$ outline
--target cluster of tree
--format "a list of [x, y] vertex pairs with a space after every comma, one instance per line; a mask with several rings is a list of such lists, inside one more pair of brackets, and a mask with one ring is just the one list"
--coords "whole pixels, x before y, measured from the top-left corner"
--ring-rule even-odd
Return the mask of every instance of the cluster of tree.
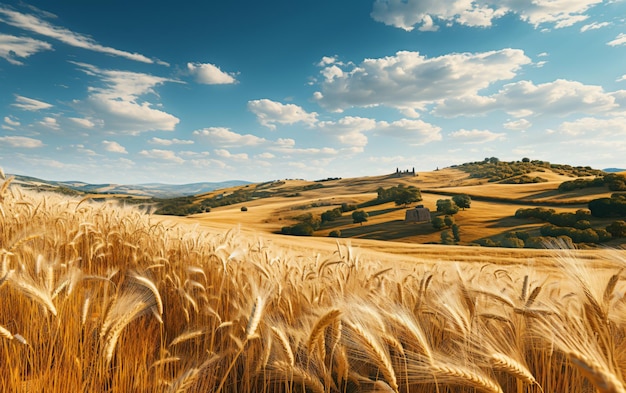
[[312, 236], [315, 231], [320, 227], [321, 223], [321, 219], [318, 217], [310, 213], [306, 213], [301, 215], [294, 218], [298, 223], [290, 226], [286, 226], [281, 229], [281, 233], [286, 235], [305, 236]]
[[451, 230], [445, 230], [441, 232], [441, 240], [442, 244], [448, 245], [457, 244], [460, 240], [460, 229], [459, 225], [453, 224], [450, 229]]
[[356, 210], [357, 206], [354, 204], [342, 203], [341, 206], [334, 209], [328, 210], [321, 214], [321, 222], [323, 223], [335, 220], [342, 217], [343, 213]]
[[558, 188], [559, 191], [564, 192], [586, 188], [607, 186], [612, 191], [626, 191], [626, 176], [619, 174], [612, 173], [602, 176], [598, 176], [592, 179], [577, 179], [561, 183]]
[[564, 227], [573, 227], [581, 229], [585, 229], [590, 227], [591, 211], [584, 209], [580, 209], [573, 213], [566, 212], [558, 213], [553, 209], [548, 209], [539, 207], [537, 208], [526, 208], [518, 209], [515, 214], [515, 218], [536, 218], [554, 225]]
[[570, 227], [564, 227], [548, 224], [541, 227], [540, 231], [542, 236], [552, 237], [567, 236], [575, 243], [597, 243], [604, 242], [611, 240], [612, 236], [606, 229], [596, 228], [598, 229], [591, 228], [581, 229]]
[[562, 213], [556, 213], [553, 209], [539, 208], [529, 208], [527, 209], [518, 209], [515, 214], [515, 218], [536, 218], [549, 223], [540, 229], [542, 237], [564, 237], [575, 243], [600, 243], [605, 242], [617, 237], [626, 236], [626, 223], [623, 221], [615, 221], [604, 228], [593, 228], [590, 220], [594, 212], [583, 209], [580, 209], [573, 213], [566, 212]]
[[315, 182], [326, 182], [331, 181], [340, 180], [343, 178], [339, 177], [330, 177], [328, 178], [315, 180]]
[[[544, 248], [554, 240], [554, 237], [534, 236], [530, 236], [527, 232], [517, 231], [507, 233], [501, 241], [495, 241], [488, 238], [479, 242], [482, 246], [493, 247], [518, 248], [525, 248], [540, 249]], [[572, 239], [566, 236], [557, 236], [558, 239], [568, 244], [573, 244]]]
[[595, 199], [589, 202], [588, 206], [593, 216], [602, 218], [615, 217], [626, 217], [626, 194], [615, 193], [609, 198], [603, 198]]
[[501, 181], [502, 184], [527, 184], [538, 183], [547, 182], [548, 180], [544, 178], [537, 176], [532, 177], [527, 175], [520, 175], [522, 176], [518, 176]]
[[376, 191], [378, 197], [374, 200], [362, 205], [363, 207], [391, 202], [393, 202], [397, 205], [406, 205], [423, 200], [419, 189], [413, 186], [406, 187], [401, 184], [397, 186], [388, 188], [379, 187]]
[[454, 200], [450, 199], [439, 199], [436, 203], [437, 208], [437, 212], [441, 213], [445, 215], [453, 215], [459, 212], [459, 206], [456, 204]]
[[437, 216], [436, 216], [431, 219], [431, 223], [434, 229], [439, 230], [452, 227], [454, 225], [455, 225], [453, 216], [448, 215], [443, 216], [445, 217]]
[[481, 161], [467, 163], [453, 167], [469, 173], [471, 178], [484, 178], [491, 182], [500, 181], [515, 178], [520, 180], [514, 180], [520, 182], [529, 180], [532, 182], [541, 180], [541, 178], [536, 178], [527, 176], [526, 178], [520, 177], [533, 172], [544, 172], [550, 170], [556, 173], [573, 176], [600, 176], [604, 172], [587, 167], [552, 164], [546, 161], [534, 160], [525, 157], [520, 161], [505, 162], [501, 161], [496, 157], [488, 157]]

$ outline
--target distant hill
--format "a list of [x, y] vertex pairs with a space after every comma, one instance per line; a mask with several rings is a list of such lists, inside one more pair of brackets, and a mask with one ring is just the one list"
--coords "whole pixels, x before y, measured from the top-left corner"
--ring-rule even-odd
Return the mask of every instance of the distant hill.
[[250, 182], [239, 180], [233, 180], [221, 182], [203, 182], [177, 185], [173, 184], [151, 183], [132, 185], [106, 184], [92, 184], [79, 181], [57, 181], [45, 180], [33, 177], [20, 175], [15, 175], [15, 182], [27, 188], [34, 188], [52, 191], [60, 191], [69, 194], [95, 193], [110, 194], [125, 194], [137, 196], [144, 196], [158, 198], [174, 198], [200, 194], [205, 193], [219, 189], [250, 184]]
[[622, 168], [606, 168], [602, 170], [605, 172], [613, 173], [622, 172], [626, 171], [626, 169]]

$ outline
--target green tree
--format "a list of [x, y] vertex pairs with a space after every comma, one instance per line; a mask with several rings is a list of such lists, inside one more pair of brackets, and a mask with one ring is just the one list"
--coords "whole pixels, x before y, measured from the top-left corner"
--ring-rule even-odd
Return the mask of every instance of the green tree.
[[446, 227], [446, 225], [443, 218], [439, 216], [437, 216], [432, 218], [431, 223], [434, 228], [434, 229], [438, 230], [442, 229]]
[[459, 242], [460, 240], [460, 228], [457, 224], [453, 224], [451, 227], [452, 232], [455, 242]]
[[369, 221], [368, 220], [368, 213], [362, 210], [357, 210], [352, 213], [353, 224], [354, 223], [359, 223], [361, 226], [363, 222]]
[[422, 200], [421, 191], [417, 188], [412, 186], [407, 188], [400, 188], [398, 189], [394, 198], [395, 205], [407, 205], [411, 203], [417, 202]]
[[471, 201], [471, 197], [469, 195], [463, 194], [459, 194], [461, 195], [455, 195], [452, 197], [452, 201], [460, 208], [464, 209], [466, 208], [470, 208]]
[[449, 245], [455, 244], [454, 237], [450, 230], [445, 230], [441, 232], [441, 240], [442, 244]]
[[440, 212], [447, 215], [452, 215], [458, 213], [459, 207], [450, 199], [439, 199], [441, 200], [437, 200], [436, 204], [437, 208], [437, 212]]

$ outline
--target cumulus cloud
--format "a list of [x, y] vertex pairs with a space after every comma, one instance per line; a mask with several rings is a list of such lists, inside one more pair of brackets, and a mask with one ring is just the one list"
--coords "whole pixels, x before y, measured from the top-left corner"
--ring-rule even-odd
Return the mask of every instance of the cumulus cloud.
[[426, 144], [432, 142], [439, 141], [442, 139], [441, 128], [421, 120], [406, 119], [402, 119], [391, 123], [385, 122], [380, 122], [377, 128], [377, 134], [399, 138], [413, 146]]
[[349, 117], [344, 117], [337, 121], [328, 121], [318, 123], [316, 127], [323, 132], [331, 135], [341, 143], [345, 145], [356, 147], [363, 147], [367, 145], [368, 139], [364, 132], [372, 130], [376, 127], [377, 123], [374, 119], [347, 116]]
[[45, 102], [30, 98], [24, 97], [25, 96], [16, 95], [16, 99], [14, 104], [11, 105], [22, 110], [32, 111], [36, 111], [44, 109], [52, 108], [52, 105]]
[[24, 63], [17, 58], [26, 58], [38, 52], [46, 50], [51, 50], [52, 46], [48, 43], [27, 37], [20, 37], [4, 34], [0, 34], [0, 57], [3, 58], [13, 65], [23, 65]]
[[139, 152], [139, 156], [140, 155], [147, 158], [179, 164], [185, 163], [185, 160], [177, 156], [173, 151], [168, 150], [154, 149], [150, 150], [143, 150]]
[[37, 148], [45, 145], [40, 140], [32, 138], [20, 136], [4, 136], [0, 138], [0, 142], [16, 148]]
[[275, 155], [271, 153], [267, 152], [266, 152], [259, 154], [255, 156], [256, 158], [265, 159], [270, 159], [275, 158]]
[[84, 102], [77, 101], [73, 104], [80, 110], [101, 116], [105, 129], [113, 133], [117, 132], [136, 135], [141, 132], [156, 130], [172, 131], [179, 122], [178, 118], [166, 112], [155, 108], [152, 104], [140, 98], [148, 94], [156, 94], [155, 88], [167, 82], [179, 82], [175, 80], [136, 72], [101, 69], [89, 64], [74, 62], [83, 72], [100, 80], [103, 86], [88, 88], [90, 94]]
[[88, 129], [95, 127], [95, 123], [88, 119], [84, 118], [80, 118], [70, 117], [69, 120], [78, 125], [84, 128], [90, 128]]
[[607, 43], [607, 45], [611, 46], [626, 45], [626, 34], [624, 33], [620, 33], [615, 39]]
[[318, 114], [314, 112], [309, 113], [299, 106], [294, 104], [284, 104], [266, 99], [248, 101], [248, 109], [256, 115], [259, 123], [268, 128], [274, 130], [276, 129], [276, 124], [285, 124], [289, 125], [301, 122], [310, 126], [314, 125], [317, 121]]
[[520, 120], [515, 120], [504, 123], [504, 128], [511, 130], [525, 130], [531, 127], [532, 123], [529, 121], [525, 119], [518, 119]]
[[178, 145], [187, 145], [194, 144], [194, 141], [190, 140], [181, 140], [176, 138], [170, 139], [164, 139], [156, 137], [154, 137], [149, 140], [149, 143], [157, 145], [165, 146]]
[[324, 80], [321, 85], [321, 91], [314, 93], [314, 98], [320, 105], [331, 110], [339, 111], [352, 107], [363, 107], [383, 105], [403, 109], [424, 109], [426, 105], [450, 97], [460, 97], [472, 95], [498, 81], [511, 79], [522, 66], [531, 62], [521, 49], [503, 49], [479, 53], [454, 53], [432, 58], [428, 58], [417, 52], [402, 51], [393, 56], [374, 59], [365, 59], [359, 64], [339, 72], [334, 72], [331, 77]]
[[242, 161], [248, 160], [248, 154], [244, 153], [240, 153], [234, 154], [229, 151], [225, 149], [215, 149], [214, 151], [217, 156], [224, 158]]
[[266, 142], [266, 140], [251, 134], [242, 135], [232, 131], [228, 128], [222, 127], [210, 127], [194, 131], [193, 135], [208, 139], [211, 143], [217, 146], [228, 147], [250, 146], [254, 146], [262, 144]]
[[599, 137], [605, 137], [609, 140], [614, 141], [626, 139], [626, 117], [603, 118], [585, 117], [572, 121], [564, 122], [560, 125], [558, 130], [562, 133], [573, 136], [587, 136], [590, 140]]
[[438, 29], [439, 24], [447, 25], [456, 24], [474, 27], [488, 27], [492, 25], [493, 21], [509, 13], [517, 15], [520, 19], [537, 27], [542, 24], [553, 24], [555, 28], [567, 27], [589, 18], [585, 13], [593, 6], [602, 2], [602, 0], [565, 0], [561, 1], [547, 0], [522, 1], [512, 0], [375, 0], [371, 14], [373, 19], [382, 23], [409, 31], [416, 27], [420, 30], [427, 31], [433, 31]]
[[477, 129], [469, 130], [461, 129], [450, 134], [451, 137], [456, 140], [463, 143], [474, 144], [478, 144], [490, 142], [504, 139], [505, 135], [501, 133], [495, 133], [488, 130], [475, 130]]
[[221, 70], [218, 66], [208, 63], [187, 63], [187, 68], [190, 74], [194, 76], [197, 82], [204, 84], [233, 84], [237, 82], [235, 73], [228, 73]]
[[434, 114], [446, 116], [473, 115], [480, 114], [495, 110], [502, 110], [516, 117], [524, 117], [532, 115], [556, 115], [563, 116], [575, 113], [587, 113], [587, 114], [608, 112], [619, 108], [618, 98], [621, 91], [610, 93], [604, 92], [601, 86], [585, 85], [579, 82], [559, 79], [555, 81], [536, 85], [530, 81], [521, 81], [505, 85], [500, 91], [490, 96], [468, 96], [457, 98], [450, 98], [445, 100], [435, 108]]
[[25, 14], [0, 5], [0, 21], [15, 27], [42, 35], [46, 37], [58, 40], [68, 45], [93, 51], [126, 58], [132, 60], [145, 63], [154, 63], [154, 61], [143, 55], [120, 50], [114, 48], [103, 46], [90, 37], [79, 33], [76, 33], [66, 28], [54, 25], [34, 15]]
[[118, 142], [105, 140], [102, 143], [106, 151], [116, 153], [124, 154], [128, 154], [128, 153], [125, 147], [121, 145]]
[[56, 118], [50, 117], [44, 117], [38, 124], [51, 129], [57, 130], [59, 129], [59, 125]]

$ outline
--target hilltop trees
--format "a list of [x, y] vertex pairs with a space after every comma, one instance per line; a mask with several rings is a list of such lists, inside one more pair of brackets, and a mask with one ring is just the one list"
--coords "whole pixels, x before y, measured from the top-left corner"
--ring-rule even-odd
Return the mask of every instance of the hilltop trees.
[[417, 202], [422, 200], [422, 198], [420, 190], [410, 185], [407, 189], [403, 187], [398, 189], [397, 190], [394, 197], [394, 201], [396, 205], [408, 205], [411, 203]]

